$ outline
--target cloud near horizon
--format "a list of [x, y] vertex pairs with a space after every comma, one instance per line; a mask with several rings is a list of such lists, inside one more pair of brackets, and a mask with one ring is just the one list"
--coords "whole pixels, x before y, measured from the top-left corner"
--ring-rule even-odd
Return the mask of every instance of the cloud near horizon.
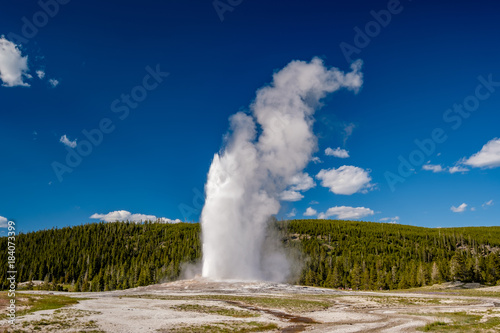
[[399, 223], [400, 218], [399, 216], [396, 216], [392, 217], [388, 217], [382, 218], [378, 221], [392, 224], [396, 224]]
[[90, 216], [91, 219], [98, 219], [105, 222], [126, 221], [140, 222], [147, 221], [154, 221], [162, 223], [178, 223], [183, 221], [176, 219], [174, 220], [163, 217], [156, 217], [155, 215], [137, 214], [133, 214], [128, 211], [122, 210], [118, 210], [120, 211], [115, 211], [104, 214], [100, 214], [96, 213]]
[[0, 228], [7, 228], [8, 226], [8, 219], [2, 216], [0, 216]]
[[374, 211], [368, 208], [362, 207], [338, 206], [329, 208], [325, 213], [318, 213], [318, 219], [325, 219], [332, 216], [336, 216], [337, 218], [342, 220], [351, 219], [359, 219], [368, 216], [375, 215]]

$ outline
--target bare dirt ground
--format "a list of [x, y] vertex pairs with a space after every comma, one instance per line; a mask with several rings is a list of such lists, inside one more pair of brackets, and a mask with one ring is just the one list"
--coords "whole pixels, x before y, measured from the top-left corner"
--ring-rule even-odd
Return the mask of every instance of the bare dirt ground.
[[[428, 325], [425, 330], [440, 332], [500, 332], [500, 298], [484, 296], [443, 295], [424, 290], [410, 293], [345, 291], [262, 282], [245, 282], [231, 281], [219, 282], [202, 279], [194, 279], [137, 288], [121, 291], [90, 293], [75, 293], [53, 292], [49, 294], [81, 298], [77, 304], [54, 310], [37, 311], [18, 318], [16, 325], [7, 327], [7, 332], [204, 332], [414, 332]], [[50, 292], [29, 292], [29, 294], [46, 294]], [[499, 289], [495, 287], [491, 290], [495, 293]]]

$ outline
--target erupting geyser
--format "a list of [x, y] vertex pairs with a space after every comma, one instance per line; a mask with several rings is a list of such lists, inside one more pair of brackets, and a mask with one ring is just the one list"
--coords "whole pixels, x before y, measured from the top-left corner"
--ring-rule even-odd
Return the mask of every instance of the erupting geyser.
[[250, 113], [239, 112], [230, 117], [230, 130], [226, 137], [224, 150], [214, 156], [205, 188], [206, 199], [201, 218], [203, 246], [203, 277], [215, 279], [228, 279], [282, 281], [288, 276], [290, 269], [283, 252], [264, 249], [267, 222], [272, 215], [278, 213], [280, 208], [279, 196], [303, 171], [317, 148], [317, 140], [312, 130], [314, 113], [321, 105], [320, 100], [328, 94], [342, 88], [357, 91], [362, 85], [361, 61], [351, 64], [352, 72], [344, 73], [335, 68], [327, 69], [319, 58], [314, 58], [311, 62], [293, 61], [273, 76], [273, 82], [257, 91], [256, 99], [250, 107]]

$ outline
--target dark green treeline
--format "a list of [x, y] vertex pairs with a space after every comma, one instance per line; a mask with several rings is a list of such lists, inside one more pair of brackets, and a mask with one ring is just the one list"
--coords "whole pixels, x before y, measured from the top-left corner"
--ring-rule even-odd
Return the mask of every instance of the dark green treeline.
[[[288, 247], [301, 248], [304, 254], [303, 271], [297, 282], [307, 285], [337, 288], [370, 289], [393, 289], [415, 287], [449, 281], [478, 282], [491, 285], [500, 283], [500, 227], [484, 227], [433, 229], [399, 225], [363, 222], [318, 220], [277, 221], [282, 240]], [[16, 236], [16, 249], [18, 281], [43, 280], [46, 288], [91, 291], [122, 289], [173, 280], [179, 277], [183, 263], [198, 261], [201, 257], [200, 230], [199, 225], [186, 223], [173, 224], [116, 222], [112, 223], [96, 223], [79, 226], [33, 232]], [[7, 263], [7, 237], [1, 237], [0, 244], [5, 264]], [[6, 269], [0, 271], [0, 283], [3, 289], [7, 288]]]

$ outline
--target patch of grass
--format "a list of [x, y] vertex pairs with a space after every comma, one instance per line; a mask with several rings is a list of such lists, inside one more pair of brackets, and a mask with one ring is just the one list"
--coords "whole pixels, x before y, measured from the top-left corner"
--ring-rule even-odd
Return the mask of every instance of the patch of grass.
[[159, 330], [159, 332], [170, 333], [179, 333], [183, 332], [198, 333], [236, 333], [259, 332], [263, 332], [277, 329], [279, 327], [277, 325], [272, 323], [250, 322], [231, 322], [229, 323], [216, 323], [204, 325], [200, 325], [196, 326], [195, 325], [179, 327], [170, 329], [163, 330]]
[[412, 306], [433, 305], [440, 304], [440, 299], [428, 298], [421, 298], [401, 297], [379, 296], [370, 296], [368, 299], [375, 302], [387, 305], [397, 305]]
[[418, 315], [428, 315], [440, 318], [446, 318], [452, 321], [447, 323], [440, 320], [426, 325], [417, 330], [427, 332], [486, 332], [494, 328], [496, 332], [500, 329], [500, 317], [493, 317], [481, 323], [482, 315], [478, 315], [468, 314], [464, 312], [456, 312], [454, 313], [421, 314]]
[[427, 332], [432, 331], [439, 328], [446, 327], [447, 325], [447, 323], [439, 321], [431, 323], [425, 325], [424, 327], [419, 329], [420, 331]]
[[[32, 312], [62, 308], [62, 307], [70, 305], [77, 304], [79, 299], [72, 298], [72, 297], [56, 295], [47, 295], [43, 294], [37, 295], [32, 294], [16, 293], [16, 309], [18, 309], [15, 316], [22, 316]], [[0, 295], [0, 300], [4, 303], [10, 302], [10, 299], [7, 294], [2, 292]], [[6, 318], [6, 313], [0, 314], [0, 319]]]
[[180, 305], [171, 307], [176, 310], [204, 313], [214, 314], [239, 318], [257, 317], [261, 315], [257, 313], [253, 313], [249, 311], [238, 310], [233, 308], [226, 308], [218, 306], [207, 306], [195, 304], [184, 304]]
[[271, 297], [249, 296], [223, 295], [197, 295], [193, 296], [155, 295], [139, 295], [137, 296], [125, 296], [123, 297], [156, 299], [173, 300], [196, 300], [219, 301], [227, 301], [240, 302], [246, 305], [275, 309], [280, 309], [297, 313], [304, 312], [323, 310], [327, 309], [331, 304], [330, 302], [323, 300], [314, 300], [302, 298], [293, 295], [289, 297]]
[[436, 287], [430, 286], [426, 286], [424, 287], [414, 288], [402, 290], [392, 290], [386, 292], [407, 293], [430, 293], [438, 295], [468, 296], [473, 297], [500, 297], [500, 291], [492, 291], [482, 290], [482, 288], [472, 289], [444, 289]]
[[18, 332], [30, 332], [40, 330], [43, 328], [44, 331], [53, 331], [55, 332], [69, 329], [81, 332], [99, 332], [97, 323], [93, 320], [83, 321], [79, 319], [92, 314], [97, 314], [101, 312], [73, 309], [60, 309], [55, 311], [49, 318], [44, 318], [40, 320], [23, 321], [22, 326], [24, 330]]

